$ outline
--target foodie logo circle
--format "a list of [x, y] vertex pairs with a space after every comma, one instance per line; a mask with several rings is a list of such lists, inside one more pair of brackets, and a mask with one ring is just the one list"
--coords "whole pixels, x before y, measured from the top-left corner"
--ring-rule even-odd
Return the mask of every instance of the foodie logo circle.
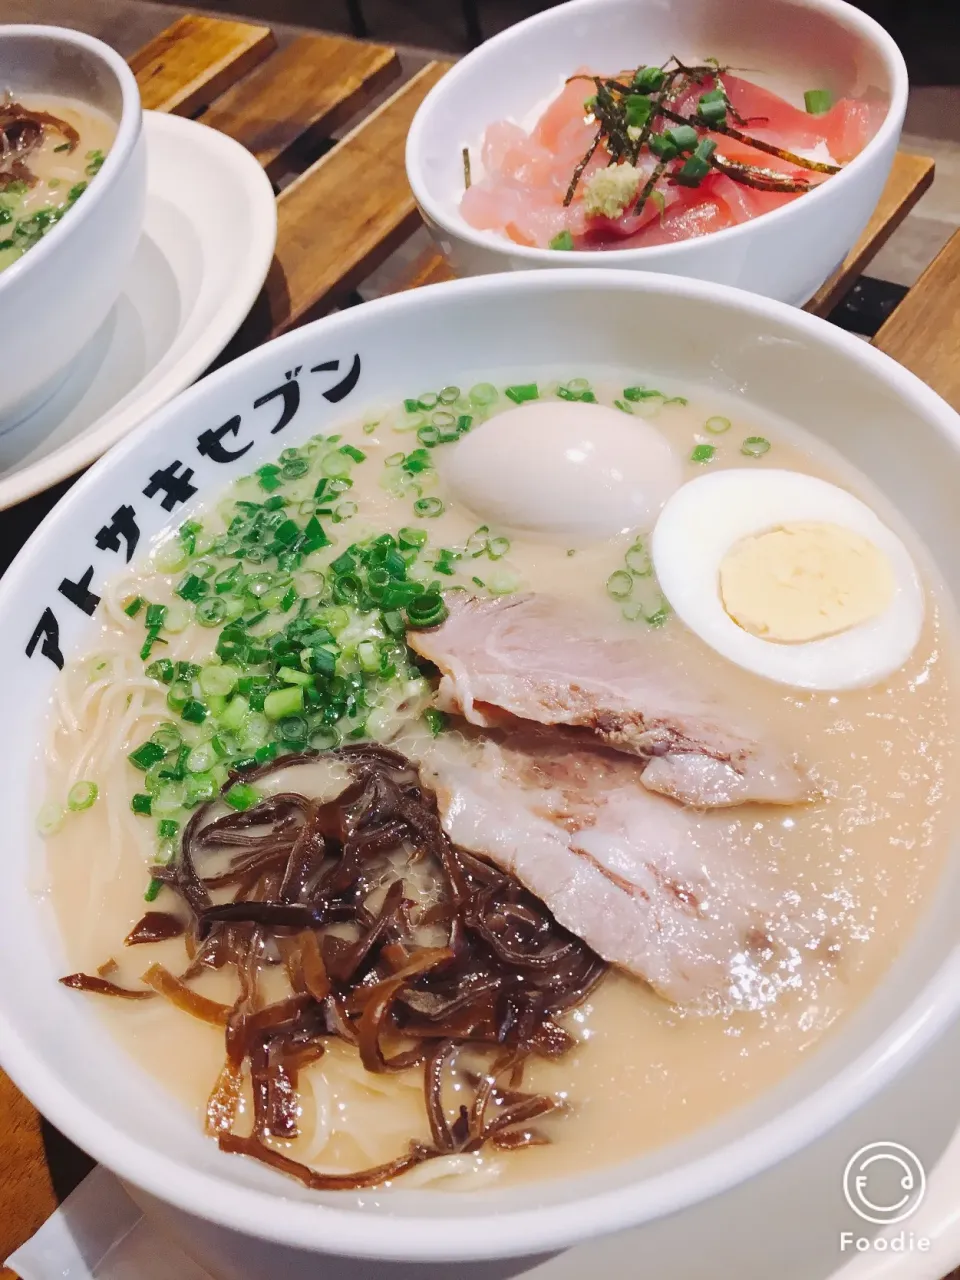
[[919, 1158], [908, 1148], [893, 1141], [878, 1141], [860, 1148], [847, 1163], [843, 1177], [844, 1194], [848, 1204], [859, 1217], [873, 1224], [890, 1225], [903, 1221], [918, 1209], [926, 1190], [925, 1172]]

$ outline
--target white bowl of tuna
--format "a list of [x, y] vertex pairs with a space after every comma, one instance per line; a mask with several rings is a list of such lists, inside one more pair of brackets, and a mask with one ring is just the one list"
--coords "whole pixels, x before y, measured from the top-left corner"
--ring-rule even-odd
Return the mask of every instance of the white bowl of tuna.
[[10, 25], [0, 27], [0, 312], [11, 320], [5, 335], [3, 376], [0, 380], [0, 432], [16, 425], [43, 403], [62, 382], [72, 362], [106, 318], [117, 299], [141, 233], [146, 189], [146, 162], [139, 91], [133, 74], [121, 56], [102, 42], [70, 29], [44, 26]]
[[407, 143], [407, 174], [427, 224], [455, 272], [462, 275], [555, 266], [598, 266], [669, 272], [733, 285], [798, 305], [806, 301], [844, 258], [869, 220], [889, 173], [901, 130], [907, 98], [907, 71], [893, 39], [872, 19], [842, 0], [736, 0], [732, 5], [693, 0], [666, 5], [650, 0], [570, 0], [509, 28], [462, 59], [430, 92], [415, 117]]
[[865, 343], [785, 305], [705, 283], [626, 271], [489, 276], [387, 299], [318, 322], [253, 352], [191, 389], [98, 463], [49, 516], [0, 583], [8, 756], [0, 781], [7, 851], [0, 868], [0, 966], [18, 977], [0, 988], [0, 1063], [52, 1122], [190, 1234], [200, 1219], [285, 1247], [284, 1274], [313, 1275], [317, 1253], [446, 1262], [543, 1252], [669, 1214], [767, 1169], [847, 1116], [921, 1054], [960, 1006], [956, 834], [960, 632], [954, 526], [960, 420], [932, 391]]

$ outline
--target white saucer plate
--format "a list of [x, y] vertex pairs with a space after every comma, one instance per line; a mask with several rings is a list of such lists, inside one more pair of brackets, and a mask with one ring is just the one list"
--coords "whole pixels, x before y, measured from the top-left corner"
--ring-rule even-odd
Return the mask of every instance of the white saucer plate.
[[179, 117], [146, 111], [144, 121], [148, 161], [147, 209], [143, 234], [118, 303], [75, 362], [57, 392], [33, 414], [0, 437], [0, 510], [14, 505], [81, 471], [153, 412], [200, 376], [239, 328], [263, 285], [276, 245], [276, 205], [271, 184], [253, 155], [223, 133]]

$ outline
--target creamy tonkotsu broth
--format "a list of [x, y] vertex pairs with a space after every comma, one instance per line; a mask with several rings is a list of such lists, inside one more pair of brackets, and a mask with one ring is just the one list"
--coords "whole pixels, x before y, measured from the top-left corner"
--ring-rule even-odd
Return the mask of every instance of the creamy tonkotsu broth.
[[[270, 763], [274, 751], [321, 747], [319, 759], [237, 784], [236, 811], [293, 789], [323, 803], [345, 787], [349, 765], [322, 750], [372, 737], [421, 762], [421, 781], [436, 791], [454, 843], [497, 859], [496, 849], [531, 847], [530, 805], [549, 808], [558, 859], [571, 857], [562, 840], [595, 839], [618, 805], [643, 802], [637, 821], [656, 846], [658, 821], [682, 835], [660, 877], [681, 938], [687, 922], [707, 949], [730, 927], [743, 944], [730, 946], [719, 981], [714, 958], [642, 955], [644, 980], [612, 966], [580, 1005], [556, 1019], [576, 1040], [560, 1057], [528, 1056], [519, 1084], [500, 1077], [496, 1106], [510, 1106], [508, 1088], [562, 1099], [566, 1107], [513, 1127], [538, 1141], [510, 1151], [492, 1145], [423, 1162], [396, 1183], [459, 1188], [551, 1177], [623, 1160], [683, 1136], [751, 1100], [804, 1062], [821, 1039], [866, 998], [909, 938], [941, 871], [955, 806], [956, 642], [954, 618], [922, 548], [856, 473], [796, 429], [752, 418], [745, 407], [691, 391], [688, 399], [659, 395], [607, 377], [525, 385], [531, 404], [620, 405], [624, 422], [657, 432], [675, 458], [675, 483], [733, 468], [820, 476], [861, 496], [907, 543], [922, 572], [926, 610], [919, 641], [904, 665], [870, 687], [813, 692], [766, 680], [721, 657], [673, 614], [648, 567], [649, 527], [598, 538], [589, 533], [536, 535], [493, 524], [452, 496], [453, 457], [463, 441], [478, 447], [487, 419], [514, 407], [501, 384], [430, 393], [303, 442], [205, 508], [103, 597], [99, 641], [65, 670], [58, 688], [41, 813], [49, 891], [63, 937], [67, 967], [135, 992], [154, 963], [180, 975], [190, 962], [183, 936], [128, 947], [122, 941], [147, 910], [187, 918], [183, 902], [150, 871], [156, 860], [174, 866], [186, 822], [225, 783], [230, 762]], [[657, 763], [608, 736], [602, 750], [584, 737], [607, 723], [558, 731], [488, 711], [488, 727], [435, 711], [436, 672], [403, 645], [403, 603], [359, 613], [355, 600], [377, 579], [349, 547], [391, 533], [405, 562], [402, 580], [464, 588], [488, 610], [517, 601], [509, 618], [523, 618], [525, 592], [558, 608], [573, 637], [603, 632], [602, 653], [631, 653], [684, 692], [708, 693], [788, 762], [763, 775], [783, 803], [680, 804], [665, 782], [656, 795], [638, 780]], [[363, 1170], [435, 1141], [424, 1108], [424, 1066], [385, 1074], [366, 1071], [354, 1046], [329, 1033], [324, 1055], [299, 1067], [295, 1136], [264, 1136], [264, 1145], [327, 1173]], [[192, 1018], [164, 997], [135, 1002], [81, 993], [136, 1062], [203, 1120], [224, 1065], [224, 1028]], [[297, 615], [320, 615], [341, 681], [337, 704], [325, 668], [313, 685], [329, 699], [312, 707], [293, 667], [311, 679], [325, 660], [287, 656], [288, 674], [258, 689], [255, 675], [277, 666], [220, 662], [214, 651], [238, 608], [262, 642]], [[443, 1094], [450, 1126], [493, 1059], [464, 1050]], [[207, 967], [189, 981], [192, 990], [227, 1006], [239, 999], [235, 971]], [[263, 963], [256, 1002], [261, 1008], [291, 994], [286, 968]], [[394, 851], [410, 900], [431, 902], [429, 863], [412, 868]], [[437, 631], [407, 632], [426, 653], [462, 618], [462, 599], [449, 595], [450, 616]], [[246, 1069], [233, 1131], [250, 1133], [255, 1099]], [[529, 458], [520, 446], [497, 460], [507, 490]], [[305, 535], [308, 554], [280, 562], [263, 548]], [[379, 874], [367, 905], [374, 921], [391, 877]], [[442, 946], [445, 925], [422, 925], [418, 946]], [[766, 904], [760, 917], [730, 917], [744, 896]], [[631, 939], [601, 938], [619, 956], [641, 954]], [[212, 850], [200, 873], [222, 872], [228, 852]], [[279, 959], [268, 931], [254, 934], [266, 960]], [[621, 791], [583, 815], [612, 777]], [[257, 520], [273, 522], [269, 536], [250, 541]], [[550, 459], [542, 456], [542, 491], [551, 492]], [[464, 803], [459, 818], [443, 809], [454, 793]], [[220, 801], [204, 821], [235, 811]], [[611, 860], [608, 885], [627, 874]], [[326, 929], [355, 940], [350, 924]], [[583, 483], [580, 517], [593, 499]]]
[[0, 92], [0, 273], [27, 252], [70, 210], [100, 170], [116, 136], [116, 124], [97, 108], [60, 95], [20, 95]]

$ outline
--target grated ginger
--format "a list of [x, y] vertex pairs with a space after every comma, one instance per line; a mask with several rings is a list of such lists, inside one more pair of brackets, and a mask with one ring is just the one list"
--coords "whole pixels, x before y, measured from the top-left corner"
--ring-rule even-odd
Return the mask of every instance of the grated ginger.
[[584, 207], [589, 216], [602, 216], [612, 219], [619, 217], [636, 197], [646, 176], [643, 171], [628, 163], [624, 163], [595, 171], [584, 187]]

